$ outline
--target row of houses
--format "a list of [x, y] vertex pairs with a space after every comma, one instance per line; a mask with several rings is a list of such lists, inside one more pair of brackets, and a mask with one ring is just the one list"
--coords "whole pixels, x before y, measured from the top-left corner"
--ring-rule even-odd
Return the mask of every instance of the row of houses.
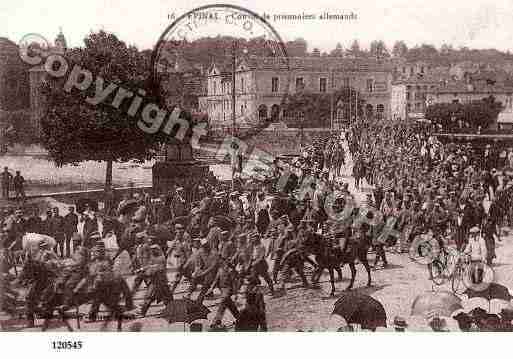
[[[332, 101], [334, 126], [355, 116], [363, 116], [369, 120], [385, 118], [394, 120], [422, 118], [429, 104], [473, 101], [493, 96], [507, 108], [511, 108], [513, 88], [506, 80], [510, 75], [504, 71], [498, 71], [490, 65], [462, 63], [443, 67], [424, 61], [408, 62], [400, 58], [293, 57], [289, 58], [244, 56], [234, 62], [214, 60], [208, 68], [186, 61], [180, 53], [176, 53], [174, 66], [163, 70], [163, 75], [167, 76], [169, 104], [180, 102], [185, 107], [208, 116], [211, 127], [229, 127], [233, 125], [233, 111], [237, 127], [251, 125], [262, 120], [283, 121], [293, 127], [308, 127], [305, 122], [311, 120], [302, 116], [301, 112], [290, 113], [283, 104], [287, 96], [303, 93], [332, 94], [344, 89], [350, 89], [356, 96], [356, 101]], [[42, 81], [44, 74], [42, 68], [33, 68], [29, 71], [19, 58], [17, 45], [7, 39], [0, 38], [0, 110], [7, 111], [30, 107], [34, 128], [39, 128], [39, 120], [43, 113], [38, 84]], [[62, 53], [66, 50], [66, 41], [61, 31], [57, 36], [52, 50]], [[355, 109], [356, 103], [363, 103], [364, 109], [358, 115]], [[330, 122], [325, 119], [324, 126], [332, 126]]]
[[[350, 88], [357, 92], [364, 104], [363, 116], [370, 119], [385, 118], [394, 120], [405, 119], [418, 119], [424, 117], [427, 106], [437, 103], [470, 102], [492, 96], [508, 108], [512, 102], [513, 87], [505, 83], [506, 75], [479, 66], [469, 67], [465, 64], [463, 70], [455, 65], [444, 68], [432, 66], [425, 62], [407, 63], [391, 59], [358, 59], [319, 57], [308, 57], [287, 59], [246, 57], [237, 62], [235, 73], [235, 122], [239, 125], [268, 118], [274, 121], [283, 120], [290, 125], [289, 116], [282, 105], [285, 94], [293, 95], [301, 92], [330, 94], [343, 88]], [[205, 84], [202, 93], [198, 94], [198, 109], [208, 114], [211, 125], [222, 127], [231, 126], [233, 121], [232, 94], [232, 65], [214, 62], [203, 75]], [[347, 120], [348, 110], [339, 111], [339, 107], [349, 104], [334, 103], [335, 123]], [[294, 127], [301, 125], [296, 118], [296, 123], [291, 122]], [[309, 119], [299, 118], [300, 122]]]

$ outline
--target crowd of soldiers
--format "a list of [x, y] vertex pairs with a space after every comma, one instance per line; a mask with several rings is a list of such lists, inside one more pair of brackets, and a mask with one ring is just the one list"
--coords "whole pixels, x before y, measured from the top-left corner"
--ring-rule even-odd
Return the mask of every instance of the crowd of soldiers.
[[[351, 153], [354, 163], [352, 169], [357, 191], [367, 182], [369, 193], [363, 207], [372, 207], [381, 212], [385, 222], [388, 217], [397, 218], [396, 229], [408, 234], [404, 237], [408, 243], [415, 236], [429, 231], [443, 242], [449, 234], [460, 250], [466, 247], [470, 230], [476, 226], [485, 238], [490, 264], [494, 257], [494, 240], [503, 221], [512, 219], [510, 211], [513, 182], [507, 173], [498, 170], [505, 166], [500, 155], [488, 148], [480, 153], [468, 146], [442, 144], [427, 132], [410, 126], [355, 123], [345, 132], [317, 140], [301, 150], [300, 157], [291, 163], [275, 160], [266, 181], [253, 180], [228, 184], [204, 183], [196, 188], [193, 202], [181, 186], [162, 196], [153, 198], [149, 195], [126, 196], [114, 207], [116, 216], [102, 216], [90, 206], [86, 206], [77, 214], [72, 206], [63, 218], [56, 207], [48, 212], [43, 221], [36, 212], [26, 215], [20, 210], [4, 214], [2, 230], [2, 247], [12, 249], [20, 245], [23, 234], [28, 232], [41, 233], [55, 239], [54, 253], [48, 240], [40, 240], [38, 251], [29, 259], [44, 263], [55, 275], [54, 279], [32, 281], [27, 298], [27, 313], [32, 325], [38, 303], [45, 304], [59, 286], [65, 294], [60, 310], [66, 312], [71, 306], [73, 296], [86, 288], [93, 291], [101, 290], [101, 283], [118, 274], [113, 270], [113, 261], [124, 250], [129, 251], [134, 277], [130, 298], [145, 282], [146, 293], [138, 314], [145, 317], [153, 301], [167, 303], [175, 297], [180, 283], [189, 282], [184, 297], [191, 298], [199, 285], [201, 290], [195, 299], [200, 304], [216, 290], [221, 291], [221, 299], [212, 323], [213, 328], [221, 327], [225, 311], [229, 310], [237, 321], [248, 323], [247, 327], [265, 329], [265, 306], [259, 279], [265, 280], [271, 295], [275, 295], [277, 283], [284, 291], [292, 269], [284, 260], [291, 251], [299, 251], [313, 268], [318, 265], [304, 249], [304, 239], [314, 233], [327, 234], [324, 224], [330, 220], [324, 203], [330, 192], [341, 198], [353, 197], [342, 177], [347, 171], [346, 150]], [[232, 298], [246, 286], [247, 303], [256, 309], [243, 312], [251, 314], [252, 321], [245, 318]], [[105, 253], [105, 237], [115, 234], [120, 250], [113, 259]], [[384, 248], [388, 242], [372, 242], [376, 253], [376, 268], [379, 258], [388, 266]], [[309, 285], [303, 269], [295, 267], [305, 287]], [[170, 283], [167, 274], [168, 263], [174, 264], [175, 272]], [[315, 178], [306, 191], [298, 191], [307, 178]], [[90, 319], [95, 320], [99, 306], [92, 305]], [[360, 231], [349, 231], [350, 240], [358, 240]], [[288, 177], [285, 187], [279, 188], [280, 179], [286, 173]], [[397, 251], [404, 252], [406, 243], [398, 242]], [[132, 310], [133, 303], [129, 299], [126, 310]], [[63, 270], [63, 262], [60, 258], [69, 257]], [[3, 274], [13, 269], [4, 266]], [[294, 203], [284, 210], [284, 203]]]

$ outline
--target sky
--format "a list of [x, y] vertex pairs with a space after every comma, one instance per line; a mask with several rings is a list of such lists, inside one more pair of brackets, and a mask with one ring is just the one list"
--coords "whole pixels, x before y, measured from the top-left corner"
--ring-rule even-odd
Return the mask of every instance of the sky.
[[[310, 51], [315, 47], [328, 52], [340, 42], [345, 49], [357, 38], [363, 47], [367, 47], [372, 40], [383, 40], [390, 48], [396, 40], [404, 40], [409, 47], [424, 43], [432, 44], [437, 47], [446, 42], [456, 47], [465, 46], [472, 48], [495, 48], [501, 50], [513, 50], [513, 0], [507, 0], [361, 0], [308, 0], [239, 0], [230, 3], [247, 8], [259, 14], [266, 13], [271, 15], [270, 23], [285, 41], [300, 37], [308, 41]], [[114, 33], [121, 39], [142, 49], [152, 48], [164, 30], [172, 22], [167, 18], [171, 14], [180, 15], [192, 9], [212, 2], [192, 0], [145, 0], [141, 1], [115, 0], [93, 0], [81, 1], [59, 0], [5, 0], [0, 2], [0, 35], [17, 43], [26, 33], [37, 33], [53, 41], [61, 26], [69, 46], [82, 46], [84, 38], [92, 31], [103, 30]], [[283, 20], [273, 21], [273, 14], [316, 14], [318, 19], [301, 21]], [[319, 16], [326, 11], [332, 14], [356, 14], [356, 20], [319, 20]]]

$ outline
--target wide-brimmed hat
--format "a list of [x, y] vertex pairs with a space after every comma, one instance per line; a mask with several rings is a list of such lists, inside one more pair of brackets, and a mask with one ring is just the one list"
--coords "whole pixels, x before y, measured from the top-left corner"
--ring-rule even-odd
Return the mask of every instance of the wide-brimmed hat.
[[477, 226], [473, 226], [475, 227], [470, 228], [469, 232], [472, 233], [479, 233], [480, 230], [479, 229]]

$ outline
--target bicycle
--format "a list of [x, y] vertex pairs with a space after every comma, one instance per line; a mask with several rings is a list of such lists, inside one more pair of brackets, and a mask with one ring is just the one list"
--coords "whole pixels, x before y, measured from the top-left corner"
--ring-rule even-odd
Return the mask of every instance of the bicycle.
[[446, 279], [451, 277], [451, 272], [450, 268], [453, 260], [454, 254], [451, 254], [444, 249], [446, 248], [441, 248], [439, 253], [437, 257], [430, 263], [428, 265], [430, 272], [430, 278], [435, 284], [439, 286], [445, 283]]
[[456, 294], [463, 294], [467, 288], [467, 287], [464, 281], [466, 275], [468, 275], [468, 271], [470, 266], [470, 255], [460, 253], [457, 259], [456, 264], [451, 276], [451, 281], [452, 291]]

